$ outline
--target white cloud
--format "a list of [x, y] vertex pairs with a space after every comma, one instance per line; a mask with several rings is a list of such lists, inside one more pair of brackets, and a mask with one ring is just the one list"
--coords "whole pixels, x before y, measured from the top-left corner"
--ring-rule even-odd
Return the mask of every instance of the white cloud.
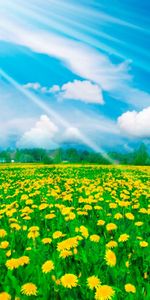
[[[57, 147], [61, 142], [69, 141], [71, 139], [72, 141], [79, 140], [88, 145], [90, 144], [89, 140], [93, 141], [100, 146], [108, 144], [108, 141], [112, 145], [112, 139], [110, 142], [110, 134], [113, 138], [113, 143], [116, 142], [116, 136], [119, 135], [118, 129], [116, 123], [110, 119], [103, 116], [99, 112], [91, 111], [90, 107], [86, 106], [84, 111], [76, 108], [72, 109], [69, 107], [65, 101], [64, 105], [64, 109], [62, 110], [61, 106], [56, 104], [57, 110], [55, 111], [51, 108], [51, 104], [45, 105], [45, 102], [43, 101], [28, 90], [24, 90], [21, 85], [18, 85], [18, 83], [11, 81], [13, 80], [9, 77], [5, 75], [4, 79], [5, 78], [10, 82], [13, 87], [8, 86], [8, 83], [4, 88], [4, 94], [0, 84], [1, 95], [0, 99], [1, 109], [3, 111], [2, 120], [0, 128], [0, 133], [2, 131], [2, 135], [4, 135], [4, 128], [5, 130], [5, 136], [8, 142], [9, 135], [12, 133], [12, 121], [10, 124], [10, 120], [18, 118], [21, 118], [22, 122], [21, 125], [17, 122], [17, 130], [14, 128], [13, 132], [17, 133], [16, 141], [18, 140], [17, 146], [21, 146], [24, 142], [22, 138], [20, 139], [24, 132], [30, 131], [30, 129], [35, 127], [36, 120], [38, 119], [41, 114], [41, 110], [57, 125], [59, 129], [58, 133], [54, 136], [53, 140], [57, 143]], [[79, 135], [79, 139], [75, 135], [69, 128], [73, 128], [71, 127], [77, 128]], [[67, 128], [69, 132], [67, 134], [63, 131]], [[95, 149], [95, 145], [92, 144], [91, 148]], [[9, 121], [7, 128], [5, 123]], [[85, 140], [85, 136], [88, 137], [88, 141]], [[15, 106], [12, 99], [15, 99]], [[97, 146], [96, 151], [99, 151]], [[30, 123], [29, 120], [29, 116], [30, 118]], [[2, 146], [2, 140], [1, 143]]]
[[53, 85], [53, 86], [49, 88], [50, 87], [42, 86], [40, 83], [36, 82], [30, 82], [23, 85], [23, 87], [24, 89], [36, 91], [40, 92], [44, 94], [49, 93], [55, 93], [60, 91], [60, 87], [57, 85]]
[[150, 138], [150, 106], [144, 109], [139, 112], [135, 111], [128, 111], [121, 115], [118, 119], [118, 124], [120, 128], [120, 130], [126, 134], [134, 137], [143, 138]]
[[25, 148], [36, 147], [45, 148], [49, 149], [50, 148], [55, 144], [53, 140], [58, 130], [57, 126], [52, 122], [50, 120], [48, 116], [44, 115], [43, 114], [37, 122], [36, 122], [35, 126], [30, 129], [31, 130], [26, 131], [20, 139], [17, 144], [18, 147]]
[[30, 83], [28, 83], [22, 86], [26, 89], [39, 90], [41, 89], [41, 85], [37, 82], [33, 83], [28, 82]]
[[[150, 100], [150, 95], [144, 91], [134, 88], [133, 79], [129, 72], [129, 64], [128, 60], [120, 64], [113, 64], [108, 56], [80, 42], [63, 37], [50, 32], [37, 30], [29, 30], [27, 26], [21, 24], [16, 21], [12, 21], [11, 18], [8, 19], [1, 17], [0, 40], [3, 40], [11, 42], [30, 48], [32, 51], [49, 55], [59, 59], [75, 74], [100, 86], [102, 90], [108, 92], [119, 100], [130, 103], [136, 107], [142, 108], [146, 106]], [[142, 101], [138, 101], [142, 97]]]
[[49, 93], [55, 93], [60, 91], [60, 87], [58, 85], [54, 85], [49, 89]]
[[44, 93], [49, 94], [53, 94], [59, 97], [57, 98], [60, 99], [64, 99], [79, 100], [88, 103], [94, 103], [103, 104], [104, 102], [101, 88], [96, 84], [89, 82], [91, 81], [85, 80], [81, 81], [79, 80], [75, 80], [72, 82], [68, 82], [61, 86], [61, 87], [57, 85], [54, 85], [50, 88], [46, 87], [42, 87], [39, 83], [28, 83], [22, 87], [29, 89], [35, 90]]
[[80, 132], [78, 128], [74, 127], [71, 127], [67, 128], [62, 136], [62, 141], [65, 142], [63, 141], [71, 142], [69, 141], [76, 143], [80, 142], [81, 143], [82, 141], [80, 136]]
[[84, 102], [91, 103], [97, 103], [102, 104], [104, 103], [101, 88], [96, 84], [94, 84], [89, 81], [85, 80], [84, 81], [74, 80], [73, 82], [69, 82], [63, 85], [61, 88], [62, 93], [60, 94], [64, 100], [65, 99], [80, 100]]

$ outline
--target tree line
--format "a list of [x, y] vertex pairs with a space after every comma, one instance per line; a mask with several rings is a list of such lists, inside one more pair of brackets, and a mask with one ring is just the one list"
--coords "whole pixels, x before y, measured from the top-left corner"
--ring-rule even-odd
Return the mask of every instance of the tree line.
[[[69, 148], [67, 149], [61, 148], [53, 150], [49, 150], [37, 148], [31, 149], [19, 149], [13, 150], [9, 149], [0, 151], [0, 162], [3, 163], [15, 162], [22, 163], [38, 163], [51, 164], [56, 163], [54, 164], [61, 163], [85, 163], [106, 164], [110, 164], [110, 161], [105, 158], [99, 153], [94, 152], [89, 150], [81, 150], [74, 148]], [[150, 156], [147, 147], [143, 142], [137, 149], [129, 153], [118, 152], [116, 151], [107, 153], [108, 155], [115, 163], [127, 165], [150, 165]]]

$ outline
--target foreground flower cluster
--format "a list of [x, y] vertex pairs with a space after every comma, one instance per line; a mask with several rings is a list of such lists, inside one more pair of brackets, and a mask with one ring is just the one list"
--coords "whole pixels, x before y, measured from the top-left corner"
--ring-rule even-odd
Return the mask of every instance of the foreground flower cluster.
[[76, 166], [38, 166], [34, 165], [24, 166], [15, 166], [0, 167], [0, 262], [1, 266], [0, 277], [0, 300], [51, 299], [83, 300], [140, 299], [149, 299], [148, 288], [149, 277], [148, 268], [150, 258], [149, 239], [149, 229], [148, 224], [150, 210], [149, 206], [150, 186], [150, 169], [142, 167], [126, 167]]

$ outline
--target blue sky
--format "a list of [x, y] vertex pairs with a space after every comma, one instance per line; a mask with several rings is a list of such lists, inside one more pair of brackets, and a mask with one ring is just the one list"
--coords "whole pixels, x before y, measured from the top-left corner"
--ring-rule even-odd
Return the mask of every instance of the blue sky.
[[32, 0], [28, 1], [22, 0], [0, 0], [0, 105], [1, 109], [0, 116], [0, 148], [12, 147], [36, 147], [55, 148], [65, 143], [70, 144], [84, 144], [94, 150], [105, 153], [105, 149], [123, 149], [128, 151], [143, 140], [148, 146], [150, 142], [150, 88], [149, 84], [150, 72], [150, 59], [149, 48], [150, 44], [149, 1], [129, 0], [124, 1], [114, 0], [109, 1], [101, 0]]

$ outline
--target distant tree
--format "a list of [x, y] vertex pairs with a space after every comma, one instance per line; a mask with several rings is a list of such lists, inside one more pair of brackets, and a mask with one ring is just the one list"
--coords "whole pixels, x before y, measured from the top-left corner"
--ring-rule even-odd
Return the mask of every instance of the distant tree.
[[15, 154], [14, 156], [14, 160], [17, 162], [38, 162], [42, 163], [44, 159], [45, 161], [47, 157], [47, 161], [48, 160], [47, 155], [48, 157], [47, 151], [45, 149], [35, 148], [33, 149], [17, 149]]
[[88, 163], [89, 162], [89, 158], [90, 154], [89, 151], [85, 150], [79, 153], [80, 162], [83, 162]]
[[68, 161], [72, 163], [76, 163], [79, 162], [79, 156], [78, 151], [74, 148], [70, 148], [66, 150], [66, 156]]
[[42, 160], [43, 163], [46, 164], [52, 164], [53, 163], [53, 159], [49, 156], [46, 154], [45, 155]]
[[19, 162], [26, 163], [31, 163], [35, 162], [33, 156], [29, 154], [23, 153], [20, 155], [20, 159]]
[[46, 153], [46, 150], [41, 148], [34, 148], [30, 150], [28, 154], [32, 155], [34, 159], [34, 161], [38, 162], [42, 162], [44, 157], [45, 157]]
[[[47, 164], [56, 163], [60, 163], [64, 161], [67, 161], [71, 163], [88, 163], [107, 164], [111, 163], [99, 153], [93, 151], [81, 150], [73, 148], [69, 148], [65, 150], [63, 148], [59, 148], [54, 150], [49, 150], [38, 148], [33, 148], [31, 149], [18, 149], [14, 150], [10, 149], [4, 150], [0, 152], [0, 162], [11, 162], [12, 159], [16, 162], [28, 163], [42, 163]], [[117, 152], [117, 151], [112, 152], [108, 152], [109, 157], [116, 161], [120, 164], [141, 165], [150, 165], [150, 156], [146, 146], [143, 142], [136, 151], [128, 153]]]
[[148, 153], [146, 145], [143, 142], [139, 147], [139, 149], [138, 150], [134, 152], [134, 155], [133, 164], [138, 165], [147, 165], [148, 163], [149, 156]]
[[7, 162], [11, 162], [11, 155], [9, 151], [7, 150], [3, 151], [0, 153], [0, 160], [9, 163]]
[[54, 163], [61, 163], [63, 159], [62, 157], [63, 155], [63, 151], [60, 147], [59, 149], [56, 149], [54, 153], [53, 158]]

